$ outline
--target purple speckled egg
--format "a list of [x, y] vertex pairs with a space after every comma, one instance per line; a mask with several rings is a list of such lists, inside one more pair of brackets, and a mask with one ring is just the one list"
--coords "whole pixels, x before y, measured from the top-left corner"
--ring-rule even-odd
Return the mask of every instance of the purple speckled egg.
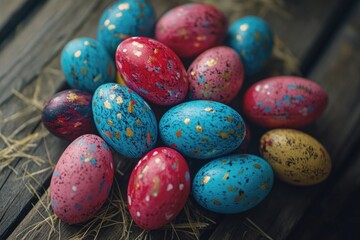
[[66, 149], [60, 158], [55, 168], [51, 181], [50, 188], [51, 206], [57, 216], [63, 221], [72, 224], [83, 222], [91, 218], [102, 206], [110, 192], [113, 180], [114, 172], [112, 155], [110, 149], [103, 139], [95, 135], [88, 134], [80, 137], [73, 141]]
[[41, 115], [44, 126], [53, 134], [63, 139], [71, 141], [82, 135], [90, 133], [95, 133], [95, 126], [93, 120], [91, 106], [92, 96], [89, 92], [74, 89], [62, 91], [56, 94], [50, 99], [46, 103]]
[[239, 91], [243, 83], [244, 77], [244, 69], [240, 58], [234, 50], [225, 46], [218, 46], [220, 47], [211, 48], [204, 52], [196, 58], [188, 69], [189, 89], [189, 98], [192, 99], [212, 100], [224, 103], [229, 103], [236, 95]]

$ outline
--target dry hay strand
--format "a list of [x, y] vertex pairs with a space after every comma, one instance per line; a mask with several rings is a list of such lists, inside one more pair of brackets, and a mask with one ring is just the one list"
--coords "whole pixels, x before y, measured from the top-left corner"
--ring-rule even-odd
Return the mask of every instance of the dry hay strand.
[[273, 54], [272, 52], [273, 58], [274, 58], [282, 62], [283, 68], [283, 73], [281, 74], [295, 74], [299, 75], [300, 73], [300, 61], [295, 57], [291, 51], [279, 37], [279, 36], [275, 35], [274, 39], [274, 43]]
[[[256, 224], [250, 219], [246, 217], [244, 222], [242, 223], [250, 229], [258, 234], [265, 239], [270, 240], [275, 240], [271, 237], [263, 230]], [[247, 232], [244, 232], [242, 239], [245, 239]]]

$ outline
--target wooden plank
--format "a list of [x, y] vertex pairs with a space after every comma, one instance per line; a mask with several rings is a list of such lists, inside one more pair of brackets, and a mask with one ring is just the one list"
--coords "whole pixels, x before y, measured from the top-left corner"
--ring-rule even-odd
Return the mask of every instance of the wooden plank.
[[[339, 36], [332, 44], [330, 50], [323, 56], [321, 61], [316, 67], [309, 77], [315, 80], [325, 87], [330, 97], [329, 105], [326, 111], [319, 121], [306, 130], [326, 146], [333, 160], [333, 172], [328, 181], [318, 186], [305, 188], [288, 186], [277, 181], [269, 197], [257, 208], [250, 212], [226, 218], [216, 230], [210, 239], [218, 239], [223, 233], [227, 231], [226, 239], [233, 239], [247, 231], [246, 239], [255, 239], [259, 238], [259, 233], [251, 231], [245, 226], [235, 226], [232, 222], [243, 222], [245, 217], [249, 218], [274, 239], [286, 239], [299, 221], [308, 207], [321, 196], [326, 195], [329, 186], [338, 181], [337, 177], [342, 175], [341, 171], [344, 166], [349, 167], [355, 159], [351, 159], [351, 148], [357, 145], [360, 131], [357, 126], [360, 120], [360, 110], [358, 92], [360, 88], [359, 70], [360, 58], [360, 49], [358, 44], [360, 39], [359, 29], [359, 23], [360, 4], [357, 4], [356, 11], [350, 20], [343, 26]], [[300, 239], [309, 239], [311, 231], [306, 231], [310, 234], [300, 235]], [[314, 223], [305, 219], [306, 226], [303, 230]], [[322, 201], [329, 201], [332, 195], [325, 197]], [[349, 189], [348, 195], [357, 187]], [[337, 188], [347, 188], [337, 184]], [[334, 211], [330, 207], [328, 211]]]

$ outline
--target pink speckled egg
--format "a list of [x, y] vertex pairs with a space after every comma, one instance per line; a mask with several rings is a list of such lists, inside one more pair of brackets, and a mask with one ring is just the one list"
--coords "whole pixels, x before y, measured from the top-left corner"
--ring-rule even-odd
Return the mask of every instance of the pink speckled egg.
[[176, 217], [186, 203], [190, 190], [190, 177], [188, 165], [182, 155], [175, 150], [164, 147], [159, 147], [146, 154], [139, 162], [132, 172], [129, 181], [127, 193], [128, 199], [128, 207], [131, 215], [137, 225], [143, 229], [150, 230], [159, 228], [168, 223]]
[[181, 61], [175, 53], [169, 48], [156, 40], [144, 37], [131, 37], [120, 43], [116, 52], [116, 62], [117, 68], [127, 86], [133, 90], [145, 99], [153, 103], [160, 105], [174, 105], [181, 102], [186, 96], [188, 89], [188, 83], [186, 71]]
[[288, 76], [280, 76], [278, 77], [274, 77], [260, 81], [252, 85], [247, 91], [244, 96], [242, 107], [245, 115], [254, 123], [267, 128], [277, 128], [281, 127], [300, 128], [312, 123], [323, 113], [327, 105], [328, 99], [327, 93], [316, 83], [300, 77]]
[[212, 48], [207, 50], [197, 57], [190, 66], [188, 70], [189, 88], [189, 98], [192, 99], [212, 100], [224, 103], [229, 103], [236, 95], [239, 91], [243, 83], [244, 77], [244, 69], [240, 58], [236, 52], [231, 48], [223, 46]]
[[181, 5], [170, 10], [166, 13], [158, 20], [155, 31], [155, 38], [169, 47], [182, 58], [194, 58], [204, 51], [210, 48], [221, 44], [226, 34], [228, 24], [225, 15], [214, 7], [210, 5], [198, 3], [187, 4]]
[[50, 188], [51, 206], [57, 216], [63, 221], [72, 224], [83, 222], [92, 217], [101, 207], [105, 201], [110, 191], [112, 185], [114, 173], [112, 154], [107, 144], [99, 136], [88, 134], [75, 139], [66, 149], [60, 158], [55, 168], [51, 181]]

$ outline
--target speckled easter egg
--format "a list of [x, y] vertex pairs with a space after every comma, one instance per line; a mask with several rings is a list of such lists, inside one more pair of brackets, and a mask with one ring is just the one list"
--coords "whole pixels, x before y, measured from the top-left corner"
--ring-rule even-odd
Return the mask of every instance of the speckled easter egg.
[[129, 211], [136, 224], [143, 229], [150, 230], [159, 228], [168, 223], [176, 217], [186, 203], [190, 190], [190, 177], [188, 165], [180, 153], [172, 149], [164, 147], [159, 147], [146, 154], [139, 162], [132, 172], [129, 181], [127, 194], [128, 198], [128, 205]]
[[188, 83], [186, 71], [181, 61], [173, 51], [163, 44], [153, 39], [142, 37], [132, 37], [122, 42], [119, 46], [116, 52], [116, 65], [119, 72], [123, 78], [127, 86], [135, 91], [145, 99], [159, 105], [173, 105], [182, 101], [186, 96], [188, 89]]
[[248, 76], [252, 75], [256, 73], [262, 69], [268, 60], [272, 53], [273, 45], [273, 36], [272, 31], [269, 25], [262, 19], [258, 17], [252, 16], [247, 16], [237, 20], [229, 26], [227, 37], [227, 45], [235, 49], [240, 56], [244, 65], [245, 70], [245, 74]]
[[273, 172], [270, 165], [263, 159], [257, 156], [248, 154], [236, 154], [216, 159], [208, 163], [201, 168], [196, 175], [193, 181], [192, 188], [192, 192], [195, 199], [200, 205], [209, 210], [214, 212], [227, 214], [232, 213], [238, 213], [243, 212], [254, 207], [262, 201], [269, 193], [273, 184]]
[[51, 205], [56, 215], [63, 221], [72, 224], [83, 222], [91, 218], [102, 206], [110, 192], [113, 180], [114, 172], [112, 154], [107, 144], [99, 136], [88, 134], [80, 137], [75, 140], [69, 145], [61, 156], [56, 166], [51, 179], [50, 189]]
[[156, 20], [156, 16], [153, 8], [147, 0], [119, 0], [104, 11], [99, 21], [97, 35], [100, 42], [105, 46], [112, 57], [114, 57], [118, 45], [124, 40], [132, 36], [152, 36]]
[[269, 163], [272, 167], [278, 178], [288, 183], [295, 185], [300, 185], [304, 186], [317, 184], [325, 180], [331, 172], [331, 160], [329, 155], [324, 146], [311, 136], [300, 131], [291, 129], [275, 129], [265, 133], [261, 138], [260, 143], [260, 153]]
[[238, 147], [244, 138], [245, 134], [245, 126], [242, 117], [232, 108], [224, 104], [215, 101], [195, 100], [177, 105], [166, 112], [162, 117], [159, 124], [160, 135], [165, 145], [169, 146], [177, 150], [181, 153], [189, 157], [200, 159], [207, 159], [212, 158], [229, 153]]
[[274, 77], [260, 81], [252, 85], [245, 93], [243, 101], [243, 110], [245, 115], [253, 122], [261, 126], [269, 128], [287, 127], [294, 128], [300, 128], [310, 124], [316, 120], [324, 111], [327, 105], [328, 100], [327, 93], [316, 83], [299, 77], [287, 76], [281, 76], [279, 77]]
[[88, 38], [79, 38], [71, 41], [63, 48], [61, 55], [61, 67], [63, 72], [70, 87], [90, 92], [94, 92], [98, 86], [105, 83], [114, 81], [115, 77], [115, 67], [112, 59], [102, 44], [95, 40]]
[[244, 78], [244, 71], [242, 63], [237, 53], [231, 48], [223, 46], [213, 48], [209, 49], [204, 52], [195, 59], [188, 69], [189, 89], [189, 99], [196, 99], [211, 100], [225, 103], [229, 103], [234, 98], [241, 88]]
[[169, 47], [181, 58], [193, 58], [195, 57], [204, 51], [210, 48], [221, 44], [225, 36], [228, 24], [227, 25], [227, 20], [223, 13], [214, 7], [210, 5], [199, 3], [192, 3], [181, 5], [170, 10], [161, 17], [156, 24], [155, 33], [155, 38]]
[[59, 92], [47, 101], [42, 111], [41, 118], [44, 125], [51, 133], [66, 140], [73, 140], [82, 135], [95, 132], [91, 107], [92, 96], [89, 92], [73, 89]]
[[104, 140], [118, 152], [123, 155], [130, 158], [137, 158], [141, 157], [155, 145], [157, 138], [157, 124], [155, 116], [151, 108], [140, 96], [130, 89], [128, 87], [113, 83], [109, 83], [101, 86], [95, 91], [92, 102], [94, 119], [96, 127]]

